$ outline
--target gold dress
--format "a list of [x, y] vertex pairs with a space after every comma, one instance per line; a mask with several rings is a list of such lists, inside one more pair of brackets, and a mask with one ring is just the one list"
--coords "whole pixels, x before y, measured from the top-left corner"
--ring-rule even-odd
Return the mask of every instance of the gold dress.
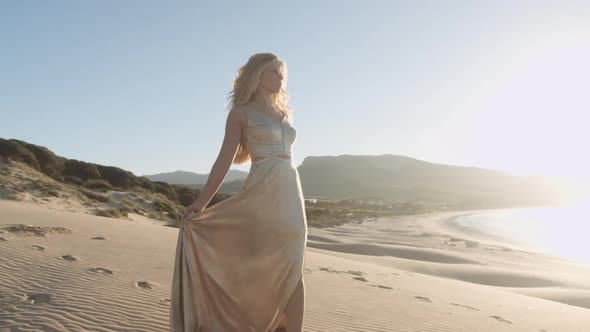
[[307, 223], [299, 174], [291, 159], [285, 159], [278, 156], [284, 154], [291, 156], [291, 149], [296, 137], [296, 130], [286, 118], [279, 120], [248, 106], [242, 106], [241, 110], [246, 114], [247, 126], [243, 131], [246, 147], [255, 161], [251, 165], [249, 173], [239, 192], [197, 214], [191, 213], [182, 221], [178, 237], [172, 286], [170, 314], [170, 332], [272, 332], [278, 327], [287, 304], [297, 285], [302, 282], [307, 234]]

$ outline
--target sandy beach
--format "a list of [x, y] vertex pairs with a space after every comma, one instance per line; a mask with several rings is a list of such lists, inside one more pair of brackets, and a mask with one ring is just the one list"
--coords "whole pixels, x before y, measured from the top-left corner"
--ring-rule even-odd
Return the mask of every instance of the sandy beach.
[[[503, 240], [454, 223], [452, 218], [471, 212], [446, 212], [430, 214], [383, 218], [358, 224], [354, 223], [325, 229], [310, 228], [305, 270], [306, 296], [305, 331], [490, 331], [567, 331], [590, 332], [590, 267], [560, 257], [530, 252]], [[167, 331], [171, 280], [178, 230], [147, 219], [123, 220], [49, 209], [23, 202], [0, 200], [0, 332], [29, 331]]]

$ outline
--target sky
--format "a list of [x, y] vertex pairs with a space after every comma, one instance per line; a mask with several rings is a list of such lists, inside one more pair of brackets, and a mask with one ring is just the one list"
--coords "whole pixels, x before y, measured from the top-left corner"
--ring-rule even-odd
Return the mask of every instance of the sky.
[[[223, 140], [229, 93], [238, 70], [253, 53], [272, 52], [288, 63], [287, 85], [297, 136], [292, 152], [297, 166], [308, 156], [399, 154], [435, 163], [494, 169], [517, 175], [561, 176], [589, 183], [590, 157], [588, 153], [590, 108], [590, 1], [255, 1], [101, 1], [0, 1], [0, 138], [15, 138], [46, 147], [64, 157], [123, 168], [140, 175], [182, 170], [208, 174], [216, 159]], [[249, 164], [233, 165], [232, 169], [248, 171]]]

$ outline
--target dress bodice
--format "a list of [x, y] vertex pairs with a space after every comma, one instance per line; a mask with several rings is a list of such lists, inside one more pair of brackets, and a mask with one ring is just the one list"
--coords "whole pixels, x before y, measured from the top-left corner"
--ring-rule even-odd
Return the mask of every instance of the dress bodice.
[[296, 139], [296, 130], [285, 116], [280, 120], [274, 118], [270, 115], [257, 110], [250, 106], [244, 105], [242, 107], [247, 119], [247, 125], [243, 132], [243, 137], [247, 148], [252, 158], [267, 157], [282, 155], [292, 156], [292, 146]]

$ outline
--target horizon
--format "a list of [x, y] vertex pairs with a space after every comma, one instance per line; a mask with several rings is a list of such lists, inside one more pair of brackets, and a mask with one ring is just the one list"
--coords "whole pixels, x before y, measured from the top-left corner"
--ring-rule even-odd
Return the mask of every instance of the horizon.
[[[222, 144], [228, 93], [238, 68], [254, 53], [271, 51], [286, 61], [288, 69], [287, 90], [291, 97], [297, 138], [292, 152], [297, 166], [308, 156], [369, 155], [400, 155], [437, 164], [493, 169], [513, 175], [558, 177], [590, 187], [590, 158], [575, 146], [590, 141], [585, 110], [590, 109], [584, 88], [590, 85], [590, 42], [584, 33], [590, 29], [590, 4], [549, 1], [530, 3], [495, 2], [483, 5], [457, 2], [414, 4], [399, 2], [376, 2], [361, 8], [332, 1], [317, 3], [306, 2], [291, 6], [287, 17], [277, 16], [272, 6], [252, 8], [234, 1], [235, 11], [226, 11], [225, 2], [204, 8], [199, 4], [185, 4], [141, 6], [110, 1], [90, 5], [66, 1], [50, 6], [39, 3], [4, 3], [0, 8], [5, 15], [0, 22], [3, 51], [0, 67], [5, 77], [0, 84], [3, 92], [0, 104], [5, 121], [0, 122], [1, 137], [18, 139], [46, 147], [62, 157], [118, 167], [142, 176], [181, 170], [202, 174], [209, 173]], [[248, 171], [249, 163], [230, 168]], [[282, 29], [267, 29], [275, 24]]]

